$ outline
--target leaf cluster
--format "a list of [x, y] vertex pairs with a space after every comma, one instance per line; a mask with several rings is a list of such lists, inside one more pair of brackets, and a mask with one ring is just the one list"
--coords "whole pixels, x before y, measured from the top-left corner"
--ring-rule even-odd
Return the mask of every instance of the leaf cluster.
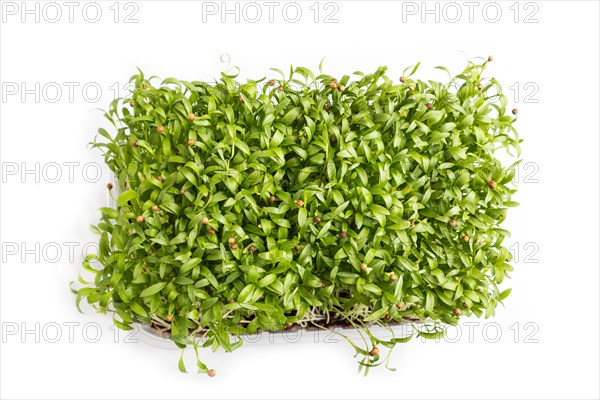
[[[130, 97], [113, 101], [105, 114], [115, 133], [102, 129], [92, 146], [101, 150], [116, 179], [115, 206], [102, 208], [100, 222], [92, 228], [100, 235], [98, 253], [85, 258], [84, 266], [94, 278], [76, 291], [78, 304], [84, 298], [101, 312], [112, 312], [116, 326], [130, 330], [133, 323], [147, 323], [170, 330], [170, 338], [180, 347], [201, 345], [231, 351], [243, 342], [231, 342], [231, 336], [311, 324], [327, 329], [327, 322], [342, 320], [366, 331], [365, 347], [354, 345], [365, 367], [378, 364], [379, 356], [368, 350], [379, 343], [389, 347], [408, 338], [384, 341], [371, 334], [368, 324], [388, 325], [409, 320], [456, 324], [460, 315], [490, 316], [509, 292], [497, 288], [512, 269], [510, 252], [501, 244], [509, 232], [499, 227], [509, 207], [518, 205], [511, 200], [515, 164], [505, 167], [494, 155], [499, 148], [519, 152], [519, 139], [513, 125], [516, 117], [507, 113], [507, 101], [497, 80], [482, 77], [486, 63], [469, 63], [463, 72], [445, 83], [412, 79], [415, 68], [398, 82], [388, 77], [384, 66], [369, 74], [358, 72], [338, 78], [297, 66], [278, 79], [238, 82], [235, 75], [223, 73], [216, 83], [148, 78], [140, 71], [130, 79], [135, 88]], [[438, 338], [441, 327], [421, 335]], [[200, 372], [208, 369], [198, 360]]]

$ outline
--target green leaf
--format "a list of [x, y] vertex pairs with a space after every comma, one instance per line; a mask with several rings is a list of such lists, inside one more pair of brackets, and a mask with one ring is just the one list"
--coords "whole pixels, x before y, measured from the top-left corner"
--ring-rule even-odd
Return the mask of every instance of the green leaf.
[[427, 290], [426, 297], [425, 310], [432, 313], [435, 302], [435, 299], [432, 292], [428, 291]]
[[275, 274], [269, 274], [259, 280], [258, 285], [260, 287], [264, 287], [268, 286], [272, 283], [277, 279], [277, 275]]
[[137, 303], [134, 301], [130, 303], [129, 304], [130, 308], [137, 314], [143, 317], [148, 317], [146, 310]]
[[300, 114], [301, 110], [299, 107], [295, 107], [286, 113], [279, 121], [281, 123], [286, 125], [289, 124], [295, 120]]
[[305, 208], [301, 207], [298, 212], [298, 225], [300, 226], [304, 226], [307, 218], [307, 212]]
[[412, 333], [411, 335], [401, 338], [393, 338], [389, 340], [393, 343], [406, 343], [412, 339], [414, 335]]
[[417, 333], [418, 331], [418, 336], [422, 337], [426, 339], [431, 339], [435, 340], [444, 338], [445, 337], [446, 331], [443, 327], [439, 326], [436, 326], [433, 330], [429, 331], [423, 331], [416, 329]]
[[382, 308], [374, 312], [367, 316], [367, 317], [363, 320], [368, 322], [370, 321], [374, 321], [378, 320], [384, 316], [387, 312], [388, 311], [384, 308]]
[[242, 303], [246, 303], [249, 298], [250, 298], [252, 293], [254, 292], [255, 286], [254, 284], [248, 284], [248, 285], [244, 287], [238, 296], [238, 302]]
[[187, 370], [186, 370], [183, 358], [184, 353], [182, 350], [179, 360], [178, 365], [178, 369], [181, 371], [179, 372], [187, 373]]
[[201, 258], [192, 258], [188, 260], [180, 267], [180, 274], [184, 274], [191, 270], [201, 262]]
[[138, 197], [137, 191], [133, 190], [128, 190], [120, 194], [117, 200], [117, 204], [122, 207], [127, 205], [128, 202]]
[[153, 295], [159, 292], [165, 287], [167, 283], [165, 282], [160, 282], [155, 284], [154, 284], [147, 288], [141, 292], [140, 297], [148, 297]]
[[370, 210], [377, 214], [386, 215], [386, 216], [391, 214], [390, 213], [386, 208], [377, 204], [371, 204], [369, 207]]
[[513, 289], [509, 288], [500, 293], [499, 297], [499, 301], [501, 301], [508, 297], [512, 291], [512, 290]]
[[318, 233], [316, 238], [319, 239], [323, 238], [328, 232], [331, 226], [332, 222], [333, 221], [328, 221], [320, 230]]
[[362, 289], [369, 292], [373, 293], [379, 296], [379, 295], [383, 294], [382, 293], [381, 289], [377, 286], [373, 284], [367, 284], [369, 283], [362, 285]]

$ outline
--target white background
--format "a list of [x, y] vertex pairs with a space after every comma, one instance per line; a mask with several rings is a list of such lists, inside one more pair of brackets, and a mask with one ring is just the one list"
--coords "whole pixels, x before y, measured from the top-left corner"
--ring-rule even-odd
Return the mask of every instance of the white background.
[[[440, 13], [421, 15], [422, 2], [337, 1], [337, 22], [324, 23], [325, 14], [336, 10], [321, 3], [316, 24], [310, 2], [299, 2], [303, 15], [298, 23], [287, 22], [282, 15], [283, 1], [275, 10], [273, 23], [268, 22], [268, 7], [261, 2], [262, 20], [253, 24], [231, 15], [222, 24], [220, 14], [203, 16], [202, 2], [137, 1], [126, 9], [122, 1], [116, 24], [113, 1], [99, 3], [103, 14], [96, 24], [82, 18], [83, 1], [74, 10], [72, 24], [65, 4], [58, 2], [63, 18], [52, 24], [57, 9], [38, 4], [39, 22], [34, 14], [22, 16], [22, 3], [4, 2], [0, 30], [2, 191], [1, 196], [1, 320], [2, 324], [0, 394], [2, 398], [493, 398], [599, 398], [598, 149], [599, 4], [594, 1], [497, 2], [484, 9], [486, 2], [478, 2], [470, 20], [468, 4], [427, 2], [427, 7]], [[148, 74], [192, 80], [210, 80], [227, 66], [218, 59], [227, 52], [244, 77], [275, 76], [268, 68], [301, 65], [315, 69], [325, 56], [324, 70], [333, 75], [373, 70], [380, 65], [389, 65], [389, 75], [396, 79], [408, 65], [423, 61], [418, 78], [444, 80], [446, 75], [433, 67], [444, 64], [457, 74], [471, 57], [494, 55], [486, 76], [498, 78], [519, 113], [518, 129], [523, 139], [523, 157], [528, 169], [521, 169], [518, 200], [522, 206], [509, 212], [505, 226], [514, 233], [507, 243], [520, 256], [511, 279], [504, 286], [514, 290], [493, 320], [467, 321], [476, 324], [449, 331], [454, 338], [436, 343], [416, 340], [396, 348], [392, 363], [398, 371], [375, 368], [366, 379], [357, 374], [352, 349], [345, 343], [324, 343], [305, 336], [300, 343], [246, 345], [231, 354], [202, 352], [204, 361], [219, 372], [215, 378], [195, 374], [191, 350], [187, 358], [191, 373], [184, 375], [176, 370], [179, 352], [115, 337], [108, 316], [77, 313], [67, 284], [78, 275], [83, 247], [97, 239], [87, 228], [98, 220], [97, 208], [107, 204], [105, 185], [110, 179], [105, 169], [97, 182], [93, 182], [100, 155], [86, 146], [100, 126], [108, 127], [96, 109], [106, 107], [114, 95], [114, 83], [123, 87], [138, 65]], [[137, 23], [123, 23], [125, 16], [134, 10]], [[93, 87], [100, 87], [103, 95], [96, 101]], [[78, 85], [69, 99], [68, 82]], [[63, 94], [55, 103], [57, 85]], [[94, 9], [88, 9], [87, 19], [94, 18]], [[22, 99], [22, 88], [33, 90]], [[254, 18], [254, 10], [246, 9], [248, 18]]]

